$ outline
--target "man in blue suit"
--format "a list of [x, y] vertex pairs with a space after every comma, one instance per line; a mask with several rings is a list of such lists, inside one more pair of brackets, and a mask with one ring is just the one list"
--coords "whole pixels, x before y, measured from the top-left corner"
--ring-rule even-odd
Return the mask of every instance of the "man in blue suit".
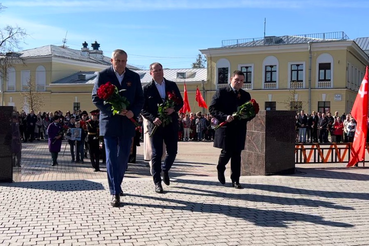
[[[156, 62], [150, 65], [150, 74], [154, 79], [143, 88], [145, 100], [144, 106], [141, 112], [142, 116], [146, 118], [149, 122], [148, 127], [148, 131], [151, 132], [156, 125], [157, 129], [150, 139], [152, 150], [151, 160], [152, 162], [152, 167], [151, 171], [155, 187], [155, 191], [158, 193], [163, 193], [163, 189], [161, 183], [161, 171], [163, 171], [163, 181], [166, 185], [170, 184], [169, 174], [168, 173], [176, 157], [178, 146], [178, 111], [183, 107], [183, 100], [177, 85], [175, 82], [167, 80], [164, 77], [163, 68], [161, 64]], [[162, 127], [162, 120], [158, 115], [158, 106], [168, 100], [168, 93], [174, 94], [176, 101], [173, 108], [167, 108], [166, 113], [171, 119], [170, 123]], [[163, 150], [163, 140], [166, 145], [166, 156], [162, 165], [161, 161]]]
[[[104, 140], [106, 155], [106, 162], [108, 178], [110, 193], [112, 196], [111, 206], [116, 207], [120, 207], [120, 198], [123, 194], [121, 186], [128, 162], [132, 140], [135, 134], [135, 126], [130, 119], [138, 116], [142, 108], [144, 101], [142, 86], [140, 80], [140, 76], [136, 73], [126, 68], [127, 60], [127, 53], [122, 50], [118, 49], [113, 52], [111, 60], [112, 66], [100, 72], [95, 80], [94, 87], [92, 93], [92, 101], [100, 111], [100, 136], [104, 136]], [[121, 96], [126, 97], [129, 102], [128, 108], [113, 116], [110, 104], [104, 104], [104, 101], [97, 96], [97, 91], [99, 87], [108, 82], [114, 84], [118, 89]]]

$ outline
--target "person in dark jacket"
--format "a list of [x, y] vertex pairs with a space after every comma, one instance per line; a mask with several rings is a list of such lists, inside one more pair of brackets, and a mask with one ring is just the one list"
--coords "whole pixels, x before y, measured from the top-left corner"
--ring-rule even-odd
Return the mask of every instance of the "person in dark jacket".
[[231, 176], [232, 186], [238, 189], [243, 188], [239, 182], [241, 165], [241, 152], [244, 148], [246, 136], [247, 124], [247, 120], [235, 120], [232, 114], [237, 111], [238, 107], [251, 100], [251, 97], [249, 93], [241, 89], [243, 85], [245, 78], [244, 74], [240, 70], [235, 70], [231, 79], [231, 83], [226, 87], [218, 89], [212, 99], [211, 105], [209, 107], [210, 114], [217, 119], [220, 123], [225, 121], [229, 123], [215, 130], [214, 147], [221, 148], [221, 152], [218, 161], [217, 169], [218, 173], [218, 179], [221, 184], [225, 184], [225, 180], [224, 173], [226, 169], [226, 165], [231, 158]]
[[[183, 107], [183, 100], [177, 85], [175, 82], [165, 79], [162, 65], [158, 62], [150, 64], [150, 74], [153, 78], [151, 82], [146, 85], [143, 90], [145, 101], [141, 114], [148, 120], [148, 131], [151, 132], [156, 128], [157, 129], [150, 138], [152, 150], [151, 160], [152, 164], [151, 172], [155, 186], [155, 192], [159, 193], [163, 193], [163, 189], [161, 183], [161, 173], [163, 170], [163, 181], [166, 185], [170, 184], [169, 174], [168, 173], [173, 164], [177, 154], [178, 146], [178, 111]], [[162, 126], [162, 120], [159, 116], [158, 111], [158, 105], [168, 101], [170, 96], [176, 101], [172, 107], [166, 109], [165, 112], [168, 118], [170, 117], [170, 123]], [[163, 154], [163, 140], [166, 145], [166, 157], [163, 164], [160, 162]]]
[[59, 153], [61, 149], [63, 133], [62, 132], [62, 127], [59, 121], [60, 116], [56, 115], [53, 118], [53, 122], [49, 125], [47, 130], [48, 134], [48, 142], [49, 152], [51, 153], [52, 161], [52, 166], [58, 165], [57, 159], [58, 157], [58, 153]]

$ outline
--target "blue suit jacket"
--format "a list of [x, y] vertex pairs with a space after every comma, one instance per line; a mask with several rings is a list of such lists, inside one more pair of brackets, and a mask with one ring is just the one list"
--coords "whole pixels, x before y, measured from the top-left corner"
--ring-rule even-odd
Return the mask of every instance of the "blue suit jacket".
[[[150, 122], [148, 128], [150, 132], [153, 126], [152, 123], [158, 115], [158, 105], [163, 103], [162, 99], [157, 89], [154, 81], [152, 81], [146, 85], [143, 90], [144, 91], [145, 101], [143, 108], [141, 112], [142, 116], [146, 118]], [[167, 98], [167, 92], [174, 93], [178, 99], [179, 103], [175, 105], [175, 112], [170, 115], [172, 118], [172, 123], [169, 124], [177, 130], [178, 124], [178, 111], [182, 108], [183, 104], [183, 100], [180, 92], [176, 83], [165, 79], [165, 84], [166, 100]], [[171, 129], [172, 127], [167, 126]]]
[[112, 113], [110, 104], [104, 104], [104, 101], [97, 96], [97, 89], [103, 84], [110, 82], [116, 86], [120, 90], [125, 89], [125, 91], [121, 91], [119, 95], [126, 97], [130, 104], [127, 109], [132, 111], [136, 120], [144, 104], [144, 100], [140, 76], [136, 73], [126, 68], [123, 81], [121, 86], [118, 80], [112, 66], [100, 72], [95, 80], [92, 95], [92, 100], [95, 105], [100, 111], [100, 116], [99, 120], [100, 124], [100, 136], [116, 136], [133, 137], [135, 134], [135, 126], [126, 116], [114, 115]]

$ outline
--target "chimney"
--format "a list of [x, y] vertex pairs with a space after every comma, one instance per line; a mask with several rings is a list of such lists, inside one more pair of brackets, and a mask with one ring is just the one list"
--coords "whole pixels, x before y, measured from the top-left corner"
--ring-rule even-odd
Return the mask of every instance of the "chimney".
[[81, 52], [82, 56], [89, 57], [89, 52], [88, 43], [85, 41], [86, 42], [82, 43], [83, 47], [81, 48]]
[[93, 49], [88, 53], [90, 53], [90, 57], [93, 58], [97, 59], [98, 60], [103, 60], [103, 51], [99, 50], [100, 44], [95, 41], [96, 42], [91, 44], [91, 45]]

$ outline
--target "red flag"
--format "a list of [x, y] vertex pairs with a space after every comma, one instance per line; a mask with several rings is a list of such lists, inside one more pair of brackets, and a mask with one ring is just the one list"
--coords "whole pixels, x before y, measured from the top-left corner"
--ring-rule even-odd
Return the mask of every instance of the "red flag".
[[351, 146], [351, 151], [349, 163], [348, 162], [347, 167], [350, 167], [356, 164], [360, 161], [363, 161], [365, 157], [365, 151], [367, 132], [367, 123], [368, 101], [368, 67], [367, 65], [365, 75], [362, 82], [356, 98], [351, 112], [352, 117], [356, 120], [357, 124], [354, 138], [353, 143]]
[[206, 103], [203, 98], [202, 94], [201, 94], [199, 89], [197, 87], [196, 94], [196, 100], [198, 103], [199, 107], [206, 108], [208, 108]]
[[182, 113], [191, 112], [191, 110], [188, 99], [188, 95], [186, 85], [186, 83], [184, 83], [184, 93], [183, 106], [180, 110], [179, 112]]

